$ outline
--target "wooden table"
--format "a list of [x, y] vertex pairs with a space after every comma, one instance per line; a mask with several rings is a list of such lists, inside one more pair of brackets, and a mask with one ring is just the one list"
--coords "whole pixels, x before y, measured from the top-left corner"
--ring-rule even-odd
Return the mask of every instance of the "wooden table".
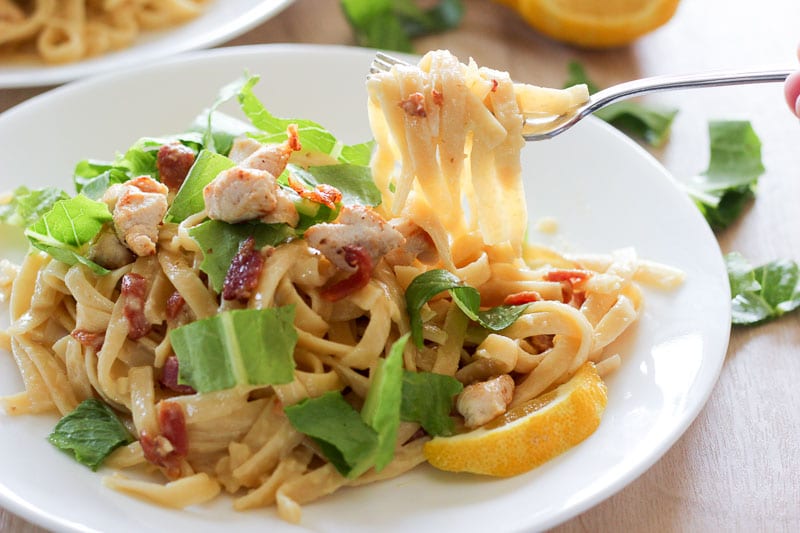
[[[721, 377], [706, 407], [674, 447], [640, 478], [604, 502], [560, 526], [555, 531], [800, 531], [800, 317], [797, 313], [756, 328], [734, 329]], [[481, 64], [510, 71], [516, 80], [560, 87], [568, 60], [579, 59], [600, 86], [649, 75], [752, 66], [796, 65], [795, 49], [800, 37], [800, 3], [796, 0], [685, 0], [670, 23], [629, 47], [608, 51], [583, 51], [564, 46], [537, 35], [511, 11], [485, 0], [466, 0], [467, 14], [460, 29], [416, 41], [417, 51], [446, 47], [462, 58], [472, 56]], [[749, 119], [762, 140], [766, 172], [760, 179], [757, 200], [734, 226], [717, 234], [723, 251], [741, 251], [756, 265], [777, 258], [800, 259], [800, 123], [786, 110], [780, 86], [776, 85], [667, 93], [650, 99], [680, 108], [669, 143], [655, 154], [679, 180], [704, 170], [708, 161], [707, 123], [709, 119]], [[298, 0], [281, 14], [226, 45], [276, 42], [353, 43], [336, 1]], [[0, 508], [0, 531], [39, 532], [43, 531]], [[0, 90], [1, 111], [46, 89]]]

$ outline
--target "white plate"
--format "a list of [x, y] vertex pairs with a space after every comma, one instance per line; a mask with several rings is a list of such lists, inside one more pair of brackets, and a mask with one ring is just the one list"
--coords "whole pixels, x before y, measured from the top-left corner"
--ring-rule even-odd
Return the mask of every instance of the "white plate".
[[[712, 390], [725, 355], [730, 325], [728, 281], [716, 240], [698, 212], [664, 169], [638, 146], [599, 121], [589, 120], [555, 140], [528, 146], [523, 154], [531, 221], [543, 216], [557, 216], [561, 231], [549, 241], [574, 251], [606, 252], [632, 244], [643, 257], [680, 267], [688, 274], [684, 286], [673, 292], [646, 291], [643, 318], [619, 345], [624, 367], [608, 379], [609, 403], [599, 429], [586, 442], [532, 472], [510, 479], [499, 480], [438, 472], [426, 466], [393, 480], [364, 488], [341, 490], [325, 500], [305, 506], [302, 525], [314, 531], [526, 531], [551, 527], [600, 502], [636, 478], [664, 454], [695, 418]], [[279, 116], [310, 117], [331, 128], [344, 142], [359, 142], [368, 137], [364, 82], [371, 58], [370, 51], [342, 48], [295, 46], [259, 46], [197, 53], [138, 71], [71, 84], [34, 99], [0, 116], [0, 162], [6, 186], [16, 184], [69, 186], [72, 164], [84, 157], [107, 158], [139, 137], [179, 131], [214, 98], [217, 89], [247, 68], [263, 75], [257, 90], [268, 107]], [[169, 528], [176, 531], [297, 531], [277, 519], [272, 509], [236, 514], [225, 497], [209, 506], [183, 511], [164, 510], [103, 488], [100, 477], [51, 447], [44, 439], [55, 421], [53, 417], [0, 417], [0, 504], [50, 529], [131, 532]], [[12, 358], [0, 357], [0, 395], [22, 390]]]
[[0, 88], [39, 86], [51, 85], [73, 80], [104, 72], [117, 71], [121, 72], [137, 65], [143, 64], [185, 51], [214, 46], [244, 33], [271, 17], [276, 15], [294, 0], [216, 0], [210, 1], [200, 16], [183, 24], [159, 30], [144, 30], [129, 47], [91, 58], [63, 65], [27, 64], [0, 64]]

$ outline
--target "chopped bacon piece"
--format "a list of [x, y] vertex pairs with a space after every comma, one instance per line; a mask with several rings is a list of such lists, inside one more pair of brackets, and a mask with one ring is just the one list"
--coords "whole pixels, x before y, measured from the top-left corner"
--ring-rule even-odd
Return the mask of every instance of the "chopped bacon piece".
[[167, 323], [170, 327], [175, 328], [186, 324], [190, 322], [194, 319], [194, 315], [190, 307], [186, 305], [186, 301], [178, 291], [174, 291], [169, 297], [166, 304], [166, 315]]
[[179, 373], [179, 362], [176, 356], [173, 355], [166, 358], [161, 374], [160, 381], [161, 384], [168, 389], [181, 394], [193, 394], [196, 392], [191, 386], [178, 383]]
[[71, 332], [71, 336], [80, 342], [81, 345], [92, 348], [97, 352], [101, 349], [104, 342], [105, 334], [104, 332], [93, 332], [83, 329], [76, 329]]
[[504, 300], [503, 305], [522, 305], [542, 300], [541, 296], [538, 292], [534, 291], [524, 291], [512, 294], [509, 294]]
[[576, 290], [574, 285], [582, 283], [591, 277], [592, 273], [586, 270], [574, 269], [554, 269], [545, 274], [544, 280], [549, 281], [556, 281], [561, 283], [562, 287], [562, 299], [563, 303], [574, 303], [579, 308], [585, 296], [580, 297], [576, 295], [584, 293], [580, 290]]
[[442, 106], [444, 102], [443, 95], [439, 90], [433, 89], [431, 93], [432, 95], [433, 103], [439, 106]]
[[492, 83], [491, 92], [496, 92], [498, 88], [499, 84], [499, 83], [496, 79], [492, 79], [491, 82]]
[[236, 300], [244, 304], [249, 299], [253, 291], [257, 287], [259, 278], [264, 265], [265, 259], [259, 250], [255, 249], [255, 240], [251, 235], [241, 245], [232, 261], [223, 283], [222, 297], [226, 300]]
[[544, 276], [544, 281], [568, 281], [572, 283], [577, 283], [585, 281], [591, 276], [591, 272], [579, 269], [557, 269], [547, 272]]
[[359, 290], [368, 284], [372, 274], [373, 266], [372, 260], [368, 252], [362, 247], [358, 245], [347, 245], [343, 247], [345, 261], [351, 266], [356, 268], [356, 271], [348, 277], [331, 285], [324, 287], [321, 291], [321, 296], [326, 300], [334, 302], [339, 300]]
[[178, 142], [173, 142], [161, 146], [157, 154], [157, 168], [159, 173], [160, 181], [169, 187], [170, 190], [176, 191], [181, 187], [195, 161], [195, 155], [192, 149]]
[[162, 401], [159, 405], [158, 412], [159, 434], [152, 436], [145, 432], [141, 432], [139, 440], [146, 460], [155, 465], [163, 468], [168, 478], [175, 479], [180, 476], [182, 460], [188, 455], [188, 436], [184, 414], [181, 406], [174, 402]]
[[401, 100], [399, 105], [409, 116], [426, 117], [427, 115], [424, 105], [424, 95], [418, 91], [408, 96], [408, 98]]
[[133, 273], [128, 273], [123, 276], [121, 282], [121, 295], [125, 300], [123, 313], [128, 322], [129, 327], [128, 336], [131, 340], [136, 340], [150, 333], [151, 325], [145, 316], [144, 311], [148, 282], [143, 276]]
[[313, 189], [307, 189], [298, 181], [290, 175], [288, 179], [288, 185], [301, 197], [326, 206], [332, 209], [336, 208], [336, 203], [341, 201], [342, 197], [342, 193], [336, 188], [327, 184], [319, 184]]

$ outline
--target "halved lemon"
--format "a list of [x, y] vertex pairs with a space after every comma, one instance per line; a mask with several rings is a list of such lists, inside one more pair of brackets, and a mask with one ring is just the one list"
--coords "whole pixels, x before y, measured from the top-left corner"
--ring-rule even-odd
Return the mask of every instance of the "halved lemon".
[[677, 8], [679, 0], [496, 0], [516, 10], [534, 28], [542, 33], [560, 41], [591, 48], [605, 48], [629, 44], [639, 37], [661, 26], [671, 19]]
[[425, 444], [423, 452], [429, 463], [438, 469], [457, 472], [468, 472], [503, 477], [513, 476], [531, 470], [571, 448], [589, 437], [598, 427], [607, 402], [607, 388], [592, 363], [586, 362], [570, 380], [552, 391], [510, 410], [502, 416], [486, 425], [469, 432], [450, 437], [436, 437]]

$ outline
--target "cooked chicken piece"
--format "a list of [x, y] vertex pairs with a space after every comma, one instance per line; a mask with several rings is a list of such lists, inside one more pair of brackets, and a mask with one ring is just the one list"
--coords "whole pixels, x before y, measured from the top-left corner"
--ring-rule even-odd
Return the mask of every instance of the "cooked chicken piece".
[[411, 265], [415, 259], [419, 259], [423, 263], [430, 264], [436, 261], [438, 257], [436, 249], [431, 236], [423, 229], [418, 225], [409, 219], [402, 218], [390, 221], [391, 226], [401, 234], [405, 240], [403, 244], [390, 252], [386, 256], [387, 261], [393, 265]]
[[265, 145], [249, 137], [242, 137], [234, 140], [230, 151], [228, 154], [228, 158], [234, 161], [238, 165], [249, 156]]
[[326, 223], [314, 225], [305, 232], [304, 236], [308, 244], [322, 253], [338, 268], [344, 271], [353, 272], [357, 268], [349, 264], [345, 258], [345, 246], [360, 246], [369, 254], [373, 265], [377, 265], [381, 258], [404, 242], [404, 237], [377, 214], [365, 206], [343, 207], [335, 223]]
[[131, 252], [118, 238], [113, 231], [106, 231], [104, 228], [98, 235], [90, 246], [89, 253], [89, 259], [102, 266], [108, 269], [116, 269], [133, 262], [134, 256]]
[[513, 379], [506, 373], [490, 380], [475, 383], [465, 387], [458, 397], [456, 404], [457, 411], [464, 417], [466, 427], [473, 428], [484, 425], [495, 418], [505, 413], [513, 397], [515, 385]]
[[277, 182], [276, 178], [269, 172], [250, 168], [234, 167], [222, 172], [204, 188], [203, 193], [208, 216], [212, 219], [233, 223], [259, 219], [269, 223], [284, 222], [293, 226], [297, 224], [299, 217], [292, 201]]
[[280, 144], [275, 144], [265, 145], [255, 151], [242, 160], [238, 165], [244, 168], [250, 168], [265, 171], [277, 177], [282, 173], [285, 168], [292, 153], [301, 149], [299, 140], [297, 127], [294, 123], [287, 127], [287, 140]]
[[112, 212], [114, 225], [118, 238], [132, 251], [139, 256], [155, 255], [158, 236], [158, 229], [168, 208], [167, 198], [168, 188], [164, 185], [147, 176], [142, 176], [124, 183], [112, 185], [106, 192], [102, 199], [107, 204]]

